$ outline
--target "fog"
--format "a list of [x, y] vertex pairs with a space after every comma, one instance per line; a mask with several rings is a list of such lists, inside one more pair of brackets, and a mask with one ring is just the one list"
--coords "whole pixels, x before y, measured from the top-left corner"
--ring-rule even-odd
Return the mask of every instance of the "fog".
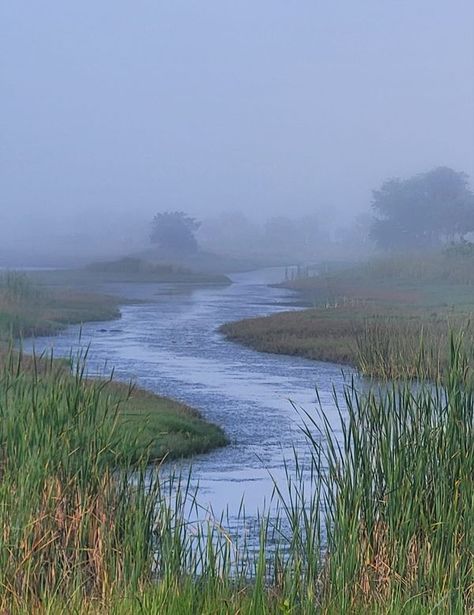
[[370, 207], [371, 191], [388, 177], [405, 177], [443, 164], [474, 176], [474, 3], [470, 0], [353, 1], [221, 0], [81, 1], [3, 2], [0, 11], [1, 98], [0, 259], [46, 262], [47, 257], [64, 258], [134, 252], [148, 241], [148, 225], [155, 211], [182, 210], [205, 221], [236, 212], [264, 228], [269, 218], [316, 216], [325, 234], [339, 234]]

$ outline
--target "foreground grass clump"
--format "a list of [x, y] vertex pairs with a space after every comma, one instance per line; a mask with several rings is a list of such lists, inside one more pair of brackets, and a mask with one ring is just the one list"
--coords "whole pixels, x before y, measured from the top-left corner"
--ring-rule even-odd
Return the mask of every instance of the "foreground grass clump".
[[0, 546], [0, 603], [4, 609], [19, 607], [33, 609], [56, 595], [67, 601], [71, 597], [105, 596], [118, 585], [137, 587], [139, 582], [150, 576], [153, 560], [152, 535], [156, 495], [154, 486], [145, 487], [142, 463], [136, 462], [135, 484], [131, 484], [128, 466], [138, 456], [136, 437], [119, 429], [118, 408], [104, 392], [104, 383], [85, 383], [79, 370], [73, 378], [52, 363], [27, 373], [22, 368], [21, 357], [9, 354], [0, 370], [0, 441], [1, 445], [0, 512], [2, 531]]
[[337, 449], [334, 435], [326, 430], [328, 446], [323, 445], [308, 431], [318, 455], [325, 459], [328, 469], [326, 480], [327, 500], [331, 526], [328, 532], [328, 591], [336, 600], [338, 591], [342, 592], [347, 606], [355, 603], [384, 604], [393, 601], [418, 601], [427, 610], [437, 608], [442, 612], [469, 613], [474, 606], [474, 509], [473, 486], [474, 466], [474, 400], [471, 371], [459, 337], [450, 341], [450, 361], [445, 385], [424, 385], [415, 390], [408, 385], [394, 385], [387, 390], [374, 391], [363, 397], [348, 391], [344, 411], [348, 415], [342, 426], [342, 450]]
[[[72, 375], [61, 365], [52, 360], [29, 358], [10, 352], [0, 360], [0, 518], [2, 530], [0, 537], [0, 608], [28, 613], [58, 602], [65, 613], [103, 603], [116, 593], [138, 592], [144, 583], [149, 583], [161, 564], [156, 551], [158, 543], [165, 561], [171, 561], [166, 548], [174, 548], [173, 537], [166, 529], [173, 523], [174, 515], [157, 474], [147, 475], [149, 459], [168, 454], [176, 456], [206, 449], [210, 443], [225, 442], [225, 437], [217, 427], [211, 435], [202, 427], [207, 425], [193, 413], [167, 399], [160, 433], [155, 431], [161, 420], [146, 424], [146, 410], [156, 410], [156, 399], [150, 394], [107, 381], [89, 381], [84, 378], [84, 363], [78, 362]], [[135, 404], [141, 400], [147, 404], [139, 417], [134, 417]], [[188, 443], [186, 431], [179, 439], [184, 426], [194, 433], [195, 442]]]
[[163, 614], [188, 613], [295, 614], [300, 615], [354, 613], [469, 613], [474, 607], [474, 400], [469, 367], [460, 338], [451, 338], [449, 370], [445, 385], [421, 385], [415, 389], [402, 383], [360, 394], [351, 382], [339, 404], [339, 421], [332, 426], [322, 410], [304, 415], [310, 455], [287, 472], [287, 485], [276, 484], [272, 511], [253, 522], [257, 529], [253, 542], [245, 532], [240, 537], [224, 529], [225, 521], [201, 510], [190, 483], [162, 472], [145, 472], [146, 459], [136, 459], [136, 441], [119, 434], [117, 409], [100, 383], [84, 383], [79, 369], [74, 379], [65, 380], [61, 373], [26, 379], [13, 356], [0, 373], [0, 431], [1, 453], [0, 505], [0, 608], [10, 613], [138, 613]]
[[[133, 459], [146, 459], [151, 462], [181, 458], [209, 451], [228, 444], [228, 439], [221, 428], [204, 420], [198, 411], [170, 398], [163, 397], [132, 385], [119, 382], [112, 379], [87, 380], [84, 371], [80, 374], [80, 384], [84, 387], [100, 387], [101, 396], [108, 404], [116, 409], [116, 428], [118, 441], [128, 442], [132, 436], [134, 447], [128, 451]], [[58, 382], [71, 382], [77, 377], [70, 373], [70, 365], [82, 359], [57, 360], [52, 357], [32, 357], [15, 354], [9, 349], [0, 352], [0, 368], [6, 363], [18, 362], [18, 369], [25, 382], [40, 377], [42, 385], [55, 387]]]

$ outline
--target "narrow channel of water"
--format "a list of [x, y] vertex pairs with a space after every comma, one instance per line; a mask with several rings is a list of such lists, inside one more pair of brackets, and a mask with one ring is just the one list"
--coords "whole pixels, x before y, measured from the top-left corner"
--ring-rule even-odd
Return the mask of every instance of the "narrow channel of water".
[[[310, 412], [316, 405], [316, 386], [325, 412], [338, 424], [332, 389], [340, 394], [351, 370], [338, 365], [284, 356], [259, 353], [226, 340], [216, 331], [219, 325], [229, 321], [291, 309], [292, 292], [271, 287], [267, 284], [283, 279], [281, 269], [269, 269], [249, 273], [232, 275], [233, 285], [225, 287], [196, 288], [180, 285], [108, 285], [105, 291], [145, 301], [139, 304], [123, 306], [121, 321], [88, 324], [82, 328], [81, 346], [90, 345], [88, 365], [91, 373], [114, 369], [116, 378], [127, 381], [133, 379], [141, 386], [163, 395], [178, 399], [200, 410], [206, 418], [222, 426], [232, 441], [230, 446], [192, 459], [193, 480], [199, 481], [200, 504], [210, 504], [217, 515], [228, 506], [230, 516], [236, 514], [243, 497], [249, 515], [270, 498], [273, 487], [271, 475], [278, 480], [284, 481], [283, 459], [293, 457], [293, 446], [304, 456], [308, 449], [292, 402]], [[36, 340], [35, 347], [38, 352], [54, 347], [55, 356], [68, 356], [72, 348], [77, 349], [80, 328], [74, 325], [58, 336]], [[31, 350], [33, 341], [25, 343], [25, 350]], [[186, 470], [188, 461], [179, 463]]]

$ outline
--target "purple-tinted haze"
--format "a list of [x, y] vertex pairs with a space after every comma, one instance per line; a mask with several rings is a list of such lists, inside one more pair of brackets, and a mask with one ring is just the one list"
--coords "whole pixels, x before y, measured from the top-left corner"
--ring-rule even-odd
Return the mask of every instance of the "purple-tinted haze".
[[371, 190], [389, 176], [405, 176], [443, 164], [474, 175], [474, 3], [470, 0], [342, 0], [334, 2], [319, 0], [134, 0], [83, 0], [79, 2], [10, 0], [0, 8], [0, 175], [0, 237], [4, 246], [19, 242], [63, 241], [72, 232], [85, 238], [97, 235], [97, 228], [113, 227], [104, 236], [118, 233], [125, 247], [156, 210], [182, 209], [200, 217], [234, 209], [257, 217], [324, 212], [329, 220], [348, 217], [367, 208]]

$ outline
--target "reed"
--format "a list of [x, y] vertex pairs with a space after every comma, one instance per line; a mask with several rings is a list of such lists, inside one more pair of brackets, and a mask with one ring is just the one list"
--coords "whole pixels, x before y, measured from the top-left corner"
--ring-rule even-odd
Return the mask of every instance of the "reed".
[[117, 408], [101, 383], [85, 383], [83, 365], [76, 363], [75, 378], [67, 378], [51, 364], [49, 378], [40, 370], [34, 379], [23, 374], [20, 357], [11, 356], [0, 373], [0, 513], [2, 528], [0, 547], [0, 608], [9, 613], [187, 613], [298, 614], [471, 612], [474, 607], [474, 412], [474, 396], [469, 358], [464, 351], [467, 337], [450, 335], [448, 368], [443, 382], [413, 385], [401, 382], [359, 393], [356, 380], [348, 383], [342, 399], [336, 399], [340, 421], [331, 425], [320, 404], [314, 411], [301, 412], [310, 455], [298, 456], [288, 465], [285, 484], [275, 484], [273, 504], [256, 519], [247, 519], [242, 508], [240, 526], [257, 528], [252, 540], [247, 532], [229, 531], [227, 518], [217, 518], [199, 506], [199, 492], [191, 487], [191, 476], [177, 476], [170, 470], [148, 468], [142, 458], [137, 460], [134, 439], [118, 437]]
[[450, 318], [409, 318], [374, 316], [365, 320], [364, 324], [354, 332], [355, 341], [355, 365], [361, 374], [383, 380], [392, 380], [396, 379], [440, 381], [447, 376], [450, 368], [450, 343], [452, 330], [462, 331], [461, 342], [462, 346], [461, 350], [466, 359], [472, 366], [474, 359], [474, 339], [471, 323], [467, 316], [454, 315]]
[[326, 574], [327, 600], [337, 602], [347, 613], [355, 605], [375, 605], [418, 601], [427, 610], [437, 608], [443, 612], [464, 613], [474, 608], [474, 562], [473, 558], [474, 530], [474, 502], [472, 486], [474, 467], [474, 403], [469, 362], [463, 350], [463, 335], [449, 340], [449, 370], [444, 384], [413, 386], [401, 383], [361, 396], [351, 388], [346, 393], [341, 423], [342, 439], [337, 440], [329, 426], [323, 427], [324, 440], [315, 439], [309, 429], [308, 435], [328, 471], [324, 475], [327, 509], [330, 513], [327, 548], [328, 558]]
[[261, 351], [301, 356], [312, 359], [352, 365], [365, 375], [383, 379], [402, 378], [438, 378], [449, 366], [449, 331], [463, 329], [469, 332], [474, 308], [474, 276], [472, 244], [462, 243], [438, 253], [374, 258], [368, 262], [324, 272], [322, 267], [317, 275], [303, 276], [279, 285], [299, 292], [298, 301], [310, 309], [279, 313], [264, 317], [248, 319], [223, 325], [219, 330], [228, 338]]
[[[3, 589], [1, 601], [6, 605], [34, 604], [58, 593], [63, 597], [103, 594], [125, 579], [134, 584], [149, 569], [152, 553], [150, 521], [155, 499], [142, 488], [138, 489], [127, 480], [129, 470], [121, 469], [130, 457], [135, 455], [135, 439], [118, 432], [118, 409], [103, 392], [104, 383], [85, 383], [82, 369], [77, 368], [74, 379], [52, 362], [47, 367], [36, 364], [33, 373], [22, 370], [22, 356], [11, 353], [5, 360], [0, 375], [0, 437], [1, 445], [0, 516], [3, 530], [0, 553], [0, 583]], [[132, 535], [134, 543], [126, 546]]]
[[13, 271], [0, 274], [0, 342], [6, 343], [12, 337], [55, 334], [69, 324], [81, 324], [88, 321], [110, 320], [121, 317], [118, 307], [118, 300], [104, 295], [81, 291], [72, 291], [64, 287], [55, 289], [47, 288], [36, 283], [31, 276], [20, 272]]

